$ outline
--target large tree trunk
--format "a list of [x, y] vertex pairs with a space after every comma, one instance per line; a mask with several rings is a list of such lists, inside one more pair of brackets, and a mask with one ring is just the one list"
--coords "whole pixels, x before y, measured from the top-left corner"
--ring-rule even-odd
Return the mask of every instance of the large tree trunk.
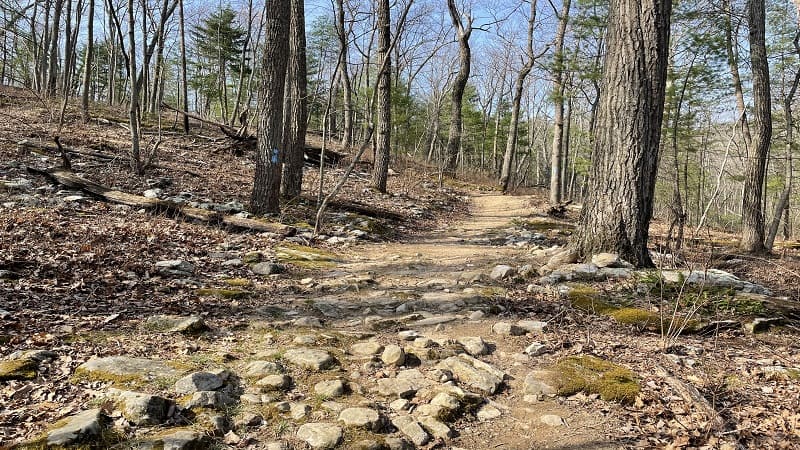
[[378, 60], [382, 62], [382, 70], [378, 75], [378, 109], [375, 157], [372, 176], [372, 185], [380, 192], [386, 192], [386, 188], [390, 155], [391, 111], [391, 66], [390, 45], [391, 41], [389, 0], [378, 0], [378, 46], [377, 50]]
[[[505, 193], [508, 191], [510, 182], [513, 164], [513, 159], [516, 149], [518, 138], [518, 130], [521, 102], [525, 84], [525, 79], [531, 71], [535, 62], [535, 57], [533, 49], [533, 37], [536, 14], [536, 0], [530, 1], [530, 13], [528, 23], [528, 28], [526, 54], [526, 60], [518, 75], [515, 85], [512, 101], [512, 112], [511, 121], [509, 125], [509, 132], [501, 171], [500, 182], [501, 189]], [[565, 0], [565, 8], [569, 7], [569, 0]]]
[[274, 0], [265, 11], [265, 42], [262, 60], [262, 84], [259, 96], [259, 124], [254, 183], [250, 204], [252, 214], [278, 213], [280, 209], [279, 201], [283, 155], [281, 151], [283, 126], [283, 99], [287, 65], [289, 54], [290, 0]]
[[564, 132], [564, 60], [563, 47], [567, 24], [569, 18], [570, 0], [565, 0], [563, 6], [556, 35], [553, 86], [554, 112], [554, 127], [551, 156], [550, 192], [549, 199], [552, 206], [558, 205], [562, 200], [562, 188], [563, 184], [562, 177], [563, 169], [562, 164], [566, 164], [563, 160], [563, 143], [565, 139]]
[[665, 90], [671, 7], [671, 0], [611, 0], [607, 33], [607, 57], [604, 65], [591, 172], [591, 185], [582, 211], [578, 228], [572, 239], [571, 246], [579, 256], [585, 258], [599, 252], [611, 251], [640, 267], [653, 265], [647, 248], [648, 228], [652, 213]]
[[129, 123], [131, 135], [131, 141], [130, 162], [132, 171], [137, 174], [141, 174], [143, 170], [143, 165], [141, 160], [140, 147], [139, 124], [139, 84], [135, 82], [137, 73], [136, 48], [136, 44], [134, 26], [134, 9], [133, 0], [128, 0], [128, 43], [129, 47], [128, 68], [129, 83], [130, 89], [129, 114]]
[[452, 86], [451, 105], [451, 120], [445, 157], [444, 172], [451, 176], [455, 175], [461, 146], [462, 128], [462, 111], [463, 95], [469, 78], [471, 67], [471, 51], [469, 41], [472, 30], [472, 19], [471, 14], [466, 14], [466, 22], [462, 21], [461, 15], [456, 6], [454, 0], [448, 0], [448, 9], [453, 25], [456, 30], [456, 35], [459, 45], [459, 58], [460, 62], [459, 69]]
[[748, 19], [750, 43], [750, 52], [753, 81], [753, 128], [752, 145], [744, 172], [745, 180], [742, 207], [742, 236], [739, 248], [744, 252], [757, 253], [765, 251], [764, 243], [765, 239], [763, 201], [763, 188], [772, 129], [771, 104], [769, 72], [765, 41], [765, 0], [748, 0]]
[[734, 26], [733, 21], [734, 15], [731, 7], [730, 0], [722, 0], [722, 8], [726, 15], [725, 26], [725, 36], [726, 52], [729, 69], [732, 79], [738, 114], [740, 117], [741, 132], [745, 143], [745, 147], [748, 152], [752, 144], [752, 138], [747, 117], [742, 84], [739, 70], [738, 43], [734, 36]]
[[289, 64], [285, 91], [288, 96], [284, 101], [284, 133], [286, 154], [284, 163], [282, 181], [282, 193], [284, 197], [293, 198], [300, 196], [302, 186], [306, 127], [307, 123], [307, 80], [304, 0], [291, 0], [291, 13], [289, 47]]

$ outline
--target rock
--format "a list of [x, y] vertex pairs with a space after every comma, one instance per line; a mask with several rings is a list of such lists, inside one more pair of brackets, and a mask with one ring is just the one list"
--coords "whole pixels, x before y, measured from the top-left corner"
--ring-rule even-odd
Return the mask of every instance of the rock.
[[389, 450], [412, 450], [416, 448], [413, 444], [409, 443], [402, 438], [389, 436], [384, 438], [384, 443], [385, 447]]
[[501, 411], [497, 408], [488, 404], [485, 404], [477, 411], [476, 416], [480, 421], [486, 421], [494, 419], [502, 415]]
[[339, 415], [338, 420], [348, 426], [362, 428], [377, 432], [381, 427], [381, 420], [380, 416], [376, 410], [370, 408], [358, 407], [344, 409]]
[[485, 355], [490, 353], [490, 349], [486, 342], [479, 336], [473, 337], [464, 337], [457, 339], [457, 342], [463, 346], [467, 353], [473, 356], [480, 356]]
[[260, 388], [262, 392], [280, 391], [283, 390], [288, 389], [292, 381], [290, 377], [286, 375], [280, 374], [273, 375], [269, 375], [260, 379], [256, 382], [256, 386]]
[[151, 426], [160, 424], [167, 420], [168, 413], [173, 404], [171, 400], [158, 396], [142, 393], [127, 391], [112, 388], [108, 390], [110, 397], [116, 400], [116, 406], [121, 412], [124, 418], [131, 423], [137, 425]]
[[516, 325], [524, 330], [528, 333], [541, 333], [547, 330], [547, 322], [538, 321], [532, 320], [519, 320]]
[[315, 394], [323, 397], [327, 399], [340, 397], [344, 394], [345, 390], [345, 385], [342, 380], [336, 379], [338, 380], [320, 381], [314, 385], [314, 390]]
[[447, 315], [440, 315], [438, 316], [434, 316], [418, 320], [413, 323], [414, 326], [430, 326], [442, 324], [454, 321], [459, 318], [457, 316]]
[[445, 409], [449, 412], [453, 412], [459, 410], [462, 405], [458, 398], [446, 392], [439, 392], [430, 402], [431, 405], [439, 406]]
[[196, 267], [191, 263], [183, 260], [179, 260], [166, 260], [158, 261], [155, 265], [156, 271], [164, 275], [185, 276], [191, 275], [194, 271]]
[[350, 353], [357, 356], [372, 356], [381, 353], [384, 349], [383, 345], [377, 342], [373, 341], [366, 342], [362, 342], [354, 344], [350, 347]]
[[211, 445], [211, 440], [205, 434], [190, 430], [180, 430], [160, 437], [155, 443], [157, 445], [153, 447], [165, 450], [197, 450], [209, 448]]
[[633, 270], [629, 268], [600, 268], [594, 278], [599, 281], [612, 280], [625, 280], [630, 279], [633, 275]]
[[389, 405], [390, 408], [396, 412], [399, 412], [404, 411], [408, 409], [410, 405], [410, 403], [407, 399], [400, 398], [399, 399], [392, 401]]
[[147, 198], [151, 198], [155, 199], [160, 197], [163, 193], [163, 190], [159, 188], [153, 188], [155, 189], [150, 189], [146, 190], [143, 192], [143, 196]]
[[194, 393], [193, 392], [191, 399], [183, 406], [188, 409], [199, 408], [208, 408], [220, 410], [235, 403], [235, 400], [222, 391], [199, 391]]
[[29, 380], [35, 378], [38, 368], [38, 363], [34, 360], [26, 358], [21, 358], [19, 359], [15, 359], [0, 361], [0, 382], [12, 380]]
[[782, 318], [756, 318], [752, 321], [744, 324], [744, 327], [746, 331], [752, 334], [756, 334], [760, 333], [767, 332], [771, 326], [780, 324], [782, 322]]
[[524, 353], [530, 356], [540, 356], [549, 352], [550, 350], [548, 346], [543, 344], [539, 342], [533, 342], [525, 348]]
[[248, 393], [244, 394], [242, 394], [239, 399], [240, 403], [245, 404], [247, 404], [258, 405], [262, 403], [261, 398], [259, 395]]
[[186, 317], [170, 315], [156, 315], [147, 318], [143, 326], [149, 330], [173, 333], [194, 334], [201, 333], [209, 329], [202, 317], [195, 315]]
[[410, 439], [416, 446], [424, 446], [429, 442], [430, 437], [426, 431], [422, 427], [413, 417], [406, 415], [400, 415], [392, 420], [392, 424], [404, 435]]
[[406, 357], [405, 353], [402, 347], [393, 344], [386, 346], [382, 354], [381, 359], [384, 364], [391, 366], [401, 366], [404, 364]]
[[614, 253], [600, 253], [592, 256], [591, 263], [600, 268], [633, 268], [632, 264], [620, 258], [618, 254]]
[[223, 443], [229, 445], [235, 445], [241, 442], [241, 437], [239, 437], [233, 430], [229, 430], [223, 437]]
[[434, 384], [434, 382], [425, 377], [418, 369], [408, 369], [397, 373], [397, 378], [382, 378], [377, 380], [377, 390], [380, 395], [388, 397], [409, 398], [413, 397], [418, 390]]
[[243, 375], [247, 377], [257, 377], [262, 378], [268, 375], [275, 374], [279, 374], [283, 372], [283, 368], [276, 362], [260, 360], [252, 361], [246, 364], [243, 369]]
[[277, 442], [271, 442], [266, 444], [266, 450], [290, 450], [290, 448], [287, 443], [283, 442], [275, 441]]
[[250, 267], [251, 271], [255, 274], [265, 276], [276, 274], [280, 274], [285, 271], [285, 267], [281, 264], [270, 262], [259, 262]]
[[452, 429], [444, 423], [433, 417], [425, 416], [419, 418], [419, 422], [425, 430], [427, 430], [433, 437], [441, 439], [448, 439], [454, 436]]
[[506, 265], [498, 265], [494, 267], [489, 276], [493, 280], [503, 280], [508, 279], [516, 275], [516, 271], [513, 267]]
[[481, 319], [485, 317], [486, 314], [482, 311], [478, 310], [473, 312], [467, 317], [471, 320], [476, 321]]
[[558, 391], [557, 387], [551, 385], [549, 381], [552, 377], [551, 373], [548, 371], [537, 370], [529, 373], [526, 376], [523, 383], [523, 393], [526, 395], [540, 396], [544, 395], [549, 396], [555, 396]]
[[312, 345], [316, 344], [317, 340], [317, 336], [312, 334], [306, 334], [302, 335], [299, 335], [294, 338], [292, 343], [299, 345]]
[[164, 361], [122, 356], [111, 356], [113, 357], [93, 358], [82, 364], [76, 369], [75, 374], [89, 379], [116, 382], [120, 380], [136, 380], [145, 381], [160, 378], [170, 378], [174, 379], [180, 376], [180, 372], [166, 364]]
[[540, 417], [540, 422], [553, 427], [557, 427], [565, 425], [564, 419], [558, 415], [552, 414], [547, 414]]
[[447, 358], [439, 363], [436, 367], [442, 369], [450, 370], [457, 381], [468, 386], [489, 394], [494, 394], [498, 388], [503, 382], [505, 375], [501, 370], [497, 369], [486, 363], [468, 355], [464, 354]]
[[418, 349], [434, 347], [435, 343], [432, 339], [424, 337], [419, 337], [415, 339], [414, 338], [413, 344], [412, 344], [414, 348], [420, 348]]
[[294, 320], [292, 324], [297, 327], [322, 328], [323, 326], [322, 322], [319, 318], [307, 316], [301, 317]]
[[329, 423], [308, 423], [299, 427], [296, 435], [298, 439], [303, 440], [314, 449], [332, 449], [338, 444], [342, 437], [342, 430], [339, 426]]
[[501, 335], [516, 336], [520, 336], [526, 334], [526, 330], [519, 326], [515, 325], [505, 322], [498, 322], [493, 325], [492, 329], [493, 333]]
[[95, 438], [101, 434], [105, 424], [111, 421], [98, 409], [92, 409], [71, 416], [66, 419], [64, 425], [47, 432], [47, 447], [65, 447], [92, 441]]
[[284, 358], [287, 362], [300, 368], [316, 371], [326, 370], [337, 364], [336, 360], [328, 351], [316, 349], [301, 348], [287, 350], [284, 354]]
[[413, 341], [419, 337], [420, 337], [419, 333], [417, 331], [413, 330], [404, 330], [406, 331], [402, 331], [398, 332], [398, 337], [403, 340], [406, 341]]
[[190, 394], [199, 391], [213, 391], [222, 387], [223, 383], [222, 379], [218, 376], [214, 374], [206, 372], [195, 372], [180, 379], [175, 383], [174, 388], [175, 392], [181, 395]]
[[312, 409], [310, 405], [300, 402], [290, 402], [289, 413], [290, 417], [295, 420], [300, 420], [306, 418]]

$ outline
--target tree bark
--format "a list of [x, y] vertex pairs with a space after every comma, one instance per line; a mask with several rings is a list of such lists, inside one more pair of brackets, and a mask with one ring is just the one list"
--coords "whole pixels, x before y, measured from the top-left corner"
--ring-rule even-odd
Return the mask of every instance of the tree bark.
[[93, 62], [92, 60], [94, 47], [94, 16], [95, 0], [89, 0], [89, 8], [87, 24], [87, 38], [86, 51], [84, 61], [84, 70], [82, 83], [81, 102], [81, 110], [83, 123], [87, 123], [90, 119], [89, 106], [89, 94], [91, 82], [91, 69]]
[[389, 0], [378, 0], [378, 46], [377, 51], [378, 61], [385, 61], [382, 65], [382, 70], [378, 75], [378, 104], [377, 129], [375, 155], [372, 177], [372, 186], [380, 192], [385, 193], [387, 181], [391, 146], [391, 59], [390, 50], [391, 36], [390, 25], [391, 25]]
[[[187, 63], [185, 39], [185, 30], [184, 7], [183, 0], [178, 0], [179, 16], [179, 32], [181, 69], [181, 76], [182, 106], [184, 111], [189, 111], [188, 92], [187, 69]], [[189, 133], [189, 119], [188, 115], [183, 115], [183, 127], [185, 135]]]
[[752, 145], [752, 139], [749, 124], [747, 117], [742, 84], [739, 70], [738, 43], [734, 37], [733, 14], [731, 7], [730, 0], [722, 0], [722, 8], [727, 17], [725, 22], [726, 52], [729, 69], [732, 79], [736, 101], [738, 114], [741, 118], [740, 120], [741, 132], [747, 152]]
[[335, 2], [336, 12], [336, 28], [337, 36], [339, 40], [340, 50], [338, 55], [339, 59], [339, 75], [342, 86], [343, 100], [343, 126], [341, 144], [345, 148], [353, 145], [353, 119], [354, 111], [352, 102], [352, 86], [349, 73], [347, 57], [348, 53], [347, 32], [345, 28], [345, 20], [343, 0], [338, 0]]
[[289, 48], [289, 64], [285, 91], [288, 96], [284, 101], [284, 136], [286, 153], [284, 163], [281, 190], [284, 197], [293, 198], [300, 196], [302, 185], [306, 128], [307, 122], [307, 80], [304, 0], [291, 0], [291, 10]]
[[56, 0], [54, 6], [52, 26], [50, 37], [47, 71], [47, 91], [48, 95], [52, 95], [56, 91], [58, 76], [58, 49], [60, 21], [63, 8], [63, 0]]
[[455, 176], [461, 144], [462, 130], [462, 111], [463, 95], [470, 75], [471, 65], [471, 50], [469, 42], [472, 30], [472, 18], [470, 13], [466, 13], [466, 20], [462, 21], [461, 15], [456, 6], [454, 0], [448, 0], [448, 9], [456, 34], [459, 45], [459, 70], [452, 85], [451, 104], [451, 119], [445, 155], [444, 173], [451, 176]]
[[748, 17], [753, 93], [753, 127], [752, 144], [744, 173], [745, 179], [742, 207], [742, 236], [739, 250], [750, 253], [760, 253], [766, 250], [764, 243], [765, 239], [763, 201], [763, 190], [769, 146], [772, 134], [771, 102], [769, 72], [765, 40], [765, 0], [747, 0]]
[[[521, 102], [525, 84], [525, 80], [531, 71], [535, 62], [535, 57], [533, 49], [533, 37], [536, 14], [536, 0], [531, 0], [528, 24], [528, 28], [526, 52], [526, 59], [516, 79], [512, 101], [512, 111], [511, 120], [509, 126], [509, 133], [506, 145], [500, 179], [500, 186], [504, 194], [508, 191], [512, 173], [513, 161], [518, 139], [518, 131]], [[568, 10], [570, 0], [565, 0], [565, 9]]]
[[129, 47], [128, 70], [130, 91], [129, 112], [129, 122], [131, 137], [131, 149], [130, 158], [131, 170], [137, 174], [141, 174], [143, 170], [140, 151], [139, 118], [139, 84], [135, 82], [137, 73], [136, 48], [136, 43], [134, 27], [134, 9], [133, 0], [128, 0], [128, 43]]
[[281, 210], [279, 203], [282, 165], [283, 161], [282, 141], [283, 123], [283, 98], [289, 52], [290, 0], [274, 0], [269, 8], [265, 8], [265, 42], [262, 60], [262, 84], [259, 96], [259, 125], [254, 182], [250, 205], [251, 213], [259, 215], [267, 213], [277, 213]]
[[577, 231], [573, 235], [571, 247], [581, 257], [586, 258], [599, 252], [608, 251], [617, 253], [623, 258], [640, 267], [653, 266], [647, 247], [649, 224], [652, 214], [665, 90], [671, 8], [672, 0], [612, 0], [610, 4], [607, 34], [607, 55], [604, 65], [591, 172], [592, 177]]
[[570, 0], [565, 0], [559, 19], [559, 23], [556, 36], [555, 47], [553, 92], [554, 108], [554, 128], [551, 155], [550, 193], [549, 198], [550, 204], [555, 206], [561, 203], [563, 194], [562, 189], [563, 184], [562, 179], [563, 170], [562, 165], [563, 161], [564, 121], [564, 60], [563, 47], [567, 24], [569, 18]]

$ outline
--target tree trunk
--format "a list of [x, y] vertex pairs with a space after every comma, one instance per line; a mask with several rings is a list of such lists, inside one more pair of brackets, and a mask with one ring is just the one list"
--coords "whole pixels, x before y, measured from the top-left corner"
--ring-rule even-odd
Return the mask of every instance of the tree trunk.
[[94, 43], [94, 14], [95, 0], [89, 0], [89, 8], [87, 24], [87, 38], [86, 51], [84, 61], [84, 70], [82, 83], [81, 102], [82, 119], [84, 124], [90, 120], [89, 107], [89, 95], [92, 69], [91, 71]]
[[[183, 0], [178, 0], [179, 6], [179, 32], [180, 48], [181, 70], [181, 85], [183, 110], [189, 112], [187, 70], [187, 64], [185, 40], [185, 25]], [[183, 117], [183, 127], [185, 135], [189, 133], [189, 117], [185, 114]]]
[[352, 86], [349, 73], [347, 57], [348, 52], [347, 33], [345, 26], [345, 18], [344, 13], [343, 0], [338, 0], [335, 2], [336, 12], [336, 31], [340, 46], [338, 67], [343, 95], [343, 126], [341, 144], [345, 148], [353, 145], [353, 117], [354, 111], [352, 101]]
[[603, 251], [616, 252], [623, 258], [640, 267], [653, 266], [647, 247], [649, 224], [652, 214], [665, 90], [671, 8], [672, 0], [611, 0], [607, 33], [607, 55], [603, 70], [601, 94], [598, 110], [591, 183], [577, 230], [573, 235], [571, 246], [580, 257], [586, 258]]
[[136, 47], [136, 43], [134, 27], [134, 9], [133, 0], [128, 0], [128, 38], [129, 52], [128, 71], [130, 91], [129, 112], [129, 123], [131, 135], [131, 147], [130, 162], [132, 171], [137, 174], [141, 174], [143, 170], [140, 151], [139, 120], [139, 84], [135, 82], [137, 74]]
[[726, 13], [725, 30], [725, 35], [726, 53], [736, 100], [738, 114], [741, 118], [741, 130], [742, 136], [745, 142], [745, 147], [748, 152], [752, 144], [752, 138], [747, 117], [740, 72], [739, 74], [738, 41], [734, 38], [733, 13], [731, 7], [730, 0], [722, 0], [722, 9]]
[[[508, 191], [512, 172], [514, 153], [515, 155], [518, 136], [519, 117], [522, 97], [525, 85], [525, 79], [531, 71], [535, 62], [535, 57], [533, 49], [533, 39], [534, 27], [536, 16], [536, 0], [530, 1], [530, 13], [528, 23], [528, 28], [526, 54], [526, 60], [518, 75], [515, 85], [512, 101], [512, 110], [511, 121], [509, 125], [509, 133], [506, 145], [500, 179], [500, 186], [504, 194]], [[565, 8], [569, 7], [569, 0], [565, 0]]]
[[390, 155], [391, 127], [391, 66], [390, 45], [391, 41], [389, 0], [378, 0], [378, 46], [377, 51], [378, 61], [382, 62], [382, 70], [378, 75], [378, 112], [375, 157], [372, 176], [372, 186], [380, 192], [385, 193], [387, 181]]
[[250, 204], [251, 213], [259, 215], [267, 213], [278, 213], [280, 209], [279, 201], [283, 156], [281, 151], [283, 126], [283, 99], [287, 65], [289, 54], [290, 0], [274, 0], [269, 8], [265, 8], [265, 42], [262, 60], [262, 84], [259, 96], [259, 114], [258, 147], [256, 151], [254, 184]]
[[455, 176], [461, 146], [462, 124], [462, 110], [463, 95], [470, 75], [471, 63], [471, 51], [469, 41], [472, 30], [472, 18], [470, 13], [466, 13], [466, 22], [462, 21], [461, 15], [456, 6], [454, 0], [448, 0], [448, 9], [453, 25], [456, 30], [456, 35], [459, 45], [459, 58], [460, 62], [459, 69], [452, 86], [451, 105], [451, 120], [446, 151], [446, 161], [444, 165], [444, 173], [451, 176]]
[[556, 36], [555, 51], [553, 92], [554, 106], [554, 127], [551, 156], [550, 193], [549, 198], [551, 205], [556, 206], [562, 201], [562, 168], [564, 131], [564, 61], [563, 47], [567, 24], [569, 18], [570, 0], [565, 0], [559, 20], [559, 24]]
[[769, 69], [765, 41], [765, 0], [748, 0], [748, 16], [753, 93], [753, 126], [752, 145], [744, 172], [745, 180], [742, 207], [742, 236], [739, 249], [749, 253], [760, 253], [766, 250], [764, 243], [765, 239], [763, 201], [763, 190], [769, 146], [772, 134], [772, 125]]
[[285, 142], [284, 146], [286, 153], [284, 162], [281, 191], [284, 197], [291, 198], [298, 197], [301, 193], [303, 174], [305, 139], [307, 119], [307, 81], [305, 23], [304, 0], [291, 0], [291, 12], [289, 46], [289, 64], [285, 91], [288, 96], [284, 101], [284, 134]]
[[54, 6], [52, 26], [50, 37], [49, 52], [47, 70], [47, 91], [48, 95], [52, 95], [56, 90], [58, 78], [58, 72], [59, 68], [58, 59], [58, 49], [60, 21], [63, 8], [63, 0], [56, 0]]

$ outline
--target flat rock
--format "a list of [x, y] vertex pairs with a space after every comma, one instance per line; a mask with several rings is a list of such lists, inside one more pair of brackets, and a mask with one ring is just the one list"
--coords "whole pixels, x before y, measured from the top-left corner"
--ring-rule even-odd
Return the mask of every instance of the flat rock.
[[382, 378], [377, 380], [377, 389], [379, 394], [387, 397], [410, 398], [419, 390], [435, 383], [427, 378], [417, 369], [409, 369], [407, 370], [399, 371], [396, 378]]
[[419, 417], [419, 422], [425, 430], [427, 430], [433, 437], [440, 439], [448, 439], [453, 438], [454, 434], [451, 428], [443, 422], [433, 417], [427, 416]]
[[160, 424], [166, 421], [169, 409], [173, 405], [172, 401], [159, 396], [143, 393], [122, 390], [111, 388], [108, 392], [110, 397], [116, 400], [116, 406], [120, 411], [125, 419], [135, 425], [151, 426]]
[[180, 379], [175, 383], [174, 388], [175, 392], [182, 395], [189, 394], [199, 391], [213, 391], [218, 389], [223, 386], [223, 381], [218, 375], [207, 372], [195, 372]]
[[123, 356], [111, 356], [113, 357], [93, 358], [82, 364], [76, 369], [76, 373], [83, 374], [91, 378], [114, 381], [116, 379], [150, 380], [157, 378], [176, 378], [180, 375], [179, 371], [169, 366], [165, 361]]
[[156, 262], [155, 265], [156, 271], [163, 275], [186, 276], [190, 275], [195, 271], [195, 266], [190, 262], [178, 259], [172, 260], [164, 260]]
[[48, 432], [47, 435], [47, 446], [69, 446], [90, 441], [94, 438], [100, 435], [105, 424], [108, 420], [102, 413], [100, 409], [93, 409], [78, 413], [67, 418], [65, 424]]
[[246, 363], [242, 370], [243, 375], [247, 377], [259, 377], [261, 378], [273, 374], [279, 374], [283, 372], [283, 369], [280, 364], [272, 361], [258, 360]]
[[220, 391], [200, 391], [193, 393], [191, 399], [183, 406], [188, 409], [199, 408], [223, 409], [235, 403], [235, 399], [232, 398], [225, 393]]
[[549, 371], [537, 370], [529, 373], [526, 376], [523, 383], [523, 394], [528, 395], [541, 396], [539, 395], [554, 396], [557, 394], [557, 388], [551, 385], [549, 381], [552, 375]]
[[262, 392], [280, 391], [287, 389], [291, 385], [292, 379], [288, 375], [282, 374], [276, 374], [272, 375], [267, 375], [256, 382], [256, 386], [260, 388]]
[[292, 419], [296, 420], [300, 420], [306, 418], [312, 409], [310, 405], [300, 402], [292, 402], [289, 406], [289, 414]]
[[205, 434], [192, 430], [180, 430], [163, 436], [158, 439], [153, 448], [163, 448], [163, 450], [195, 450], [206, 449], [210, 447], [211, 443], [210, 439]]
[[501, 335], [514, 336], [520, 336], [526, 334], [526, 330], [518, 325], [511, 324], [507, 322], [496, 322], [492, 327], [493, 333]]
[[289, 363], [295, 366], [306, 369], [315, 371], [326, 370], [336, 365], [336, 361], [329, 351], [324, 350], [304, 348], [288, 349], [284, 354], [284, 359]]
[[440, 315], [438, 316], [434, 316], [418, 320], [412, 323], [415, 326], [432, 326], [446, 323], [451, 322], [458, 319], [458, 316], [448, 315]]
[[532, 320], [520, 320], [515, 324], [519, 327], [523, 329], [529, 333], [541, 333], [547, 330], [547, 322]]
[[539, 342], [533, 342], [525, 348], [524, 353], [530, 356], [540, 356], [549, 352], [550, 350], [548, 346]]
[[619, 254], [613, 253], [600, 253], [592, 256], [591, 263], [600, 268], [630, 268], [633, 266], [626, 261], [620, 258]]
[[401, 415], [391, 420], [392, 424], [404, 435], [417, 446], [423, 446], [429, 442], [430, 436], [414, 418], [408, 415]]
[[342, 428], [332, 423], [308, 423], [299, 427], [296, 436], [299, 439], [304, 441], [310, 446], [315, 449], [331, 449], [335, 447], [342, 438]]
[[381, 419], [379, 414], [375, 409], [361, 407], [345, 408], [339, 415], [338, 420], [347, 426], [362, 428], [378, 432], [381, 427]]
[[334, 380], [320, 381], [314, 385], [314, 393], [318, 395], [322, 396], [328, 399], [340, 397], [344, 394], [345, 390], [345, 383], [341, 380], [338, 379]]
[[552, 414], [547, 414], [540, 417], [540, 422], [553, 427], [557, 427], [565, 425], [564, 419], [558, 415]]
[[498, 388], [503, 382], [505, 376], [504, 372], [486, 363], [466, 354], [461, 354], [456, 356], [450, 357], [440, 362], [436, 368], [450, 370], [457, 381], [468, 386], [489, 394], [494, 394]]
[[516, 270], [512, 267], [508, 265], [496, 265], [492, 270], [489, 276], [492, 280], [501, 280], [508, 279], [516, 275]]
[[265, 276], [283, 273], [286, 267], [281, 264], [270, 262], [260, 262], [255, 264], [250, 267], [251, 271], [255, 274]]
[[488, 354], [490, 351], [490, 349], [486, 342], [479, 336], [474, 336], [472, 337], [464, 337], [457, 339], [457, 342], [463, 346], [467, 353], [473, 356], [480, 356]]
[[384, 346], [377, 342], [373, 341], [369, 341], [367, 342], [362, 342], [354, 344], [350, 347], [350, 353], [357, 356], [371, 356], [376, 355], [380, 353], [384, 350]]
[[494, 419], [502, 415], [501, 411], [497, 408], [488, 404], [485, 404], [477, 411], [476, 416], [480, 421], [486, 421]]

